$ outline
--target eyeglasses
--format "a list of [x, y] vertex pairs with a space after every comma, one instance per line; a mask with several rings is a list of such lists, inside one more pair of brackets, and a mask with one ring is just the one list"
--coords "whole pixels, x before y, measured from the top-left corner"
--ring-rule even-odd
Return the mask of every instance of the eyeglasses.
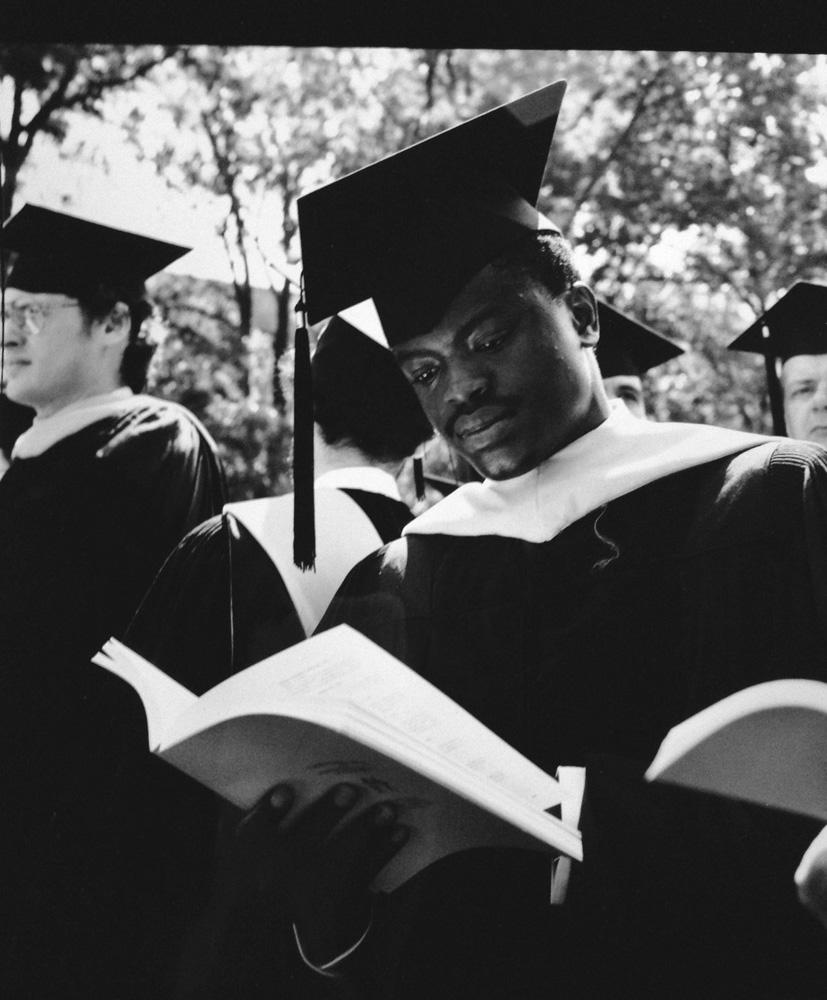
[[44, 322], [52, 312], [58, 309], [78, 306], [79, 302], [75, 300], [65, 301], [65, 302], [45, 304], [33, 301], [5, 303], [3, 314], [3, 323], [11, 323], [18, 327], [25, 327], [34, 333], [39, 333], [42, 329]]

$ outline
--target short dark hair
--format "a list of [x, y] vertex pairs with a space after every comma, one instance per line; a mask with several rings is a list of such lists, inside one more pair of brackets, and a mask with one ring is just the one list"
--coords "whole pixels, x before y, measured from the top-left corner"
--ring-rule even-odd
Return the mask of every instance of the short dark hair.
[[418, 446], [433, 435], [433, 430], [420, 404], [415, 391], [402, 372], [391, 353], [337, 315], [330, 322], [321, 335], [311, 363], [315, 420], [327, 445], [350, 444], [375, 461], [398, 463], [413, 454]]
[[540, 230], [523, 236], [490, 263], [496, 270], [513, 271], [525, 277], [529, 277], [545, 287], [554, 297], [561, 295], [575, 283], [582, 280], [573, 258], [573, 251], [569, 242], [561, 235], [548, 230]]
[[390, 411], [386, 401], [373, 399], [366, 395], [362, 399], [343, 402], [336, 393], [328, 394], [314, 383], [314, 419], [320, 430], [324, 441], [330, 445], [345, 444], [354, 446], [366, 455], [380, 462], [401, 462], [412, 455], [421, 444], [432, 436], [433, 430], [423, 412], [395, 407]]
[[127, 386], [135, 392], [140, 392], [145, 388], [149, 365], [156, 348], [142, 329], [145, 321], [152, 313], [152, 307], [147, 298], [143, 282], [127, 287], [99, 284], [78, 296], [81, 308], [89, 320], [99, 320], [107, 317], [117, 303], [122, 302], [129, 308], [130, 326], [128, 341], [123, 354], [119, 372], [121, 384]]

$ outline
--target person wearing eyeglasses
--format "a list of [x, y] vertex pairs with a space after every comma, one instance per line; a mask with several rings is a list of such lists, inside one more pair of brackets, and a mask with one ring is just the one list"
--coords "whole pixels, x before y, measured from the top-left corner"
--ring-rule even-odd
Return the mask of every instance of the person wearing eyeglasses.
[[[158, 981], [186, 893], [185, 845], [176, 845], [174, 809], [190, 801], [149, 764], [142, 710], [88, 660], [107, 637], [125, 626], [167, 553], [189, 529], [221, 509], [225, 487], [214, 441], [186, 409], [141, 393], [152, 351], [143, 329], [150, 310], [143, 280], [187, 251], [183, 248], [28, 204], [0, 230], [3, 258], [15, 254], [3, 290], [2, 389], [8, 401], [33, 408], [35, 420], [14, 442], [10, 465], [0, 481], [0, 624], [3, 851], [0, 896], [4, 930], [0, 944], [0, 995], [7, 997], [108, 997], [122, 1000], [161, 995]], [[155, 827], [159, 796], [174, 825], [162, 835]]]

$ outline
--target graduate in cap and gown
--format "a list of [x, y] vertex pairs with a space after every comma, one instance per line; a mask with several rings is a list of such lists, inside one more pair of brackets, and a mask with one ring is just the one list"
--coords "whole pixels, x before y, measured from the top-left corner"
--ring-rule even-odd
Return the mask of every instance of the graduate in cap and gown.
[[399, 536], [413, 515], [401, 498], [395, 476], [433, 432], [414, 393], [368, 316], [333, 317], [322, 332], [311, 362], [313, 421], [313, 489], [299, 500], [311, 512], [316, 542], [311, 567], [301, 568], [294, 559], [294, 494], [228, 504], [222, 513], [195, 528], [170, 555], [142, 603], [123, 639], [129, 646], [199, 694], [220, 681], [311, 634], [348, 571], [364, 557]]
[[4, 929], [0, 949], [0, 992], [5, 997], [138, 997], [159, 995], [159, 970], [175, 940], [181, 857], [174, 848], [174, 824], [154, 840], [160, 798], [167, 806], [184, 800], [190, 789], [163, 800], [169, 778], [146, 754], [146, 731], [140, 703], [88, 661], [109, 635], [124, 628], [168, 551], [190, 528], [221, 508], [225, 487], [215, 445], [199, 422], [182, 407], [141, 394], [152, 347], [141, 328], [150, 311], [143, 282], [188, 249], [33, 205], [27, 205], [7, 222], [0, 235], [3, 259], [14, 258], [3, 288], [3, 389], [9, 400], [34, 409], [34, 423], [14, 442], [12, 463], [0, 482], [0, 658], [2, 662], [2, 699], [4, 871], [0, 882]]
[[814, 997], [824, 990], [827, 956], [816, 927], [794, 899], [793, 871], [814, 832], [812, 823], [678, 789], [644, 785], [641, 775], [670, 727], [702, 707], [753, 682], [786, 675], [824, 678], [827, 610], [827, 456], [816, 446], [703, 426], [642, 421], [606, 399], [594, 352], [599, 340], [596, 299], [576, 272], [567, 242], [535, 208], [564, 87], [554, 83], [304, 196], [298, 203], [309, 321], [371, 296], [392, 349], [437, 431], [486, 478], [458, 489], [406, 527], [401, 538], [356, 566], [336, 596], [318, 629], [346, 622], [403, 660], [549, 773], [559, 766], [585, 767], [585, 796], [569, 801], [583, 834], [584, 862], [571, 868], [564, 892], [551, 859], [543, 853], [502, 849], [469, 851], [442, 859], [386, 897], [367, 892], [374, 873], [417, 832], [402, 803], [387, 803], [382, 837], [363, 799], [347, 787], [304, 807], [297, 790], [278, 786], [247, 819], [269, 851], [305, 959], [330, 993], [363, 997]]
[[621, 399], [632, 414], [642, 418], [646, 417], [643, 378], [647, 371], [683, 353], [684, 347], [669, 340], [627, 314], [616, 309], [599, 298], [597, 306], [600, 338], [595, 352], [608, 399]]
[[[402, 466], [433, 433], [416, 396], [391, 356], [369, 309], [332, 317], [321, 334], [310, 364], [312, 387], [312, 484], [310, 491], [226, 505], [224, 512], [194, 529], [169, 556], [124, 636], [124, 642], [193, 691], [200, 694], [224, 679], [311, 634], [348, 571], [367, 555], [398, 536], [413, 516], [401, 499], [395, 478]], [[205, 901], [182, 959], [176, 997], [222, 997], [293, 996], [307, 1000], [318, 987], [318, 976], [301, 963], [288, 924], [276, 933], [284, 911], [244, 895], [244, 886], [220, 865], [214, 881], [205, 885]], [[294, 504], [307, 543], [308, 519], [301, 514], [311, 511], [311, 566], [296, 566], [294, 547]], [[218, 842], [235, 839], [234, 828], [243, 814], [228, 805], [218, 817]], [[301, 402], [297, 401], [297, 420], [301, 421]]]
[[827, 445], [827, 286], [809, 281], [799, 281], [794, 284], [775, 304], [729, 345], [730, 349], [759, 353], [764, 357], [775, 434], [786, 434], [792, 438]]

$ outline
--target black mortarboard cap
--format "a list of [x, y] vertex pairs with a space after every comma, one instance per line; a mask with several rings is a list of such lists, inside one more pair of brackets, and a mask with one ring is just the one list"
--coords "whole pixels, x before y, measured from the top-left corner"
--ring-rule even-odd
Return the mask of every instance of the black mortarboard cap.
[[391, 346], [431, 328], [454, 296], [482, 268], [528, 231], [559, 230], [535, 209], [565, 88], [559, 81], [435, 135], [298, 199], [307, 315], [312, 323], [372, 297]]
[[777, 359], [783, 362], [794, 355], [827, 353], [827, 286], [809, 281], [798, 281], [783, 296], [738, 337], [728, 345], [730, 349], [758, 353], [764, 356], [774, 433], [786, 434], [783, 405], [783, 395], [776, 366]]
[[0, 246], [16, 255], [6, 281], [6, 286], [32, 292], [59, 292], [75, 297], [87, 294], [103, 283], [128, 292], [141, 288], [146, 279], [188, 252], [191, 248], [161, 241], [150, 237], [104, 225], [41, 206], [26, 204], [0, 229]]
[[806, 281], [798, 281], [780, 299], [745, 331], [729, 345], [729, 349], [760, 353], [785, 361], [790, 357], [801, 354], [827, 354], [827, 285]]
[[417, 447], [432, 436], [433, 430], [409, 381], [404, 375], [388, 349], [341, 317], [334, 315], [321, 334], [311, 361], [314, 414], [321, 427], [335, 427], [358, 442], [377, 459], [391, 460], [412, 455]]
[[641, 376], [650, 369], [684, 353], [684, 347], [664, 337], [649, 327], [605, 302], [598, 299], [599, 338], [596, 354], [601, 373], [604, 378], [620, 375]]

